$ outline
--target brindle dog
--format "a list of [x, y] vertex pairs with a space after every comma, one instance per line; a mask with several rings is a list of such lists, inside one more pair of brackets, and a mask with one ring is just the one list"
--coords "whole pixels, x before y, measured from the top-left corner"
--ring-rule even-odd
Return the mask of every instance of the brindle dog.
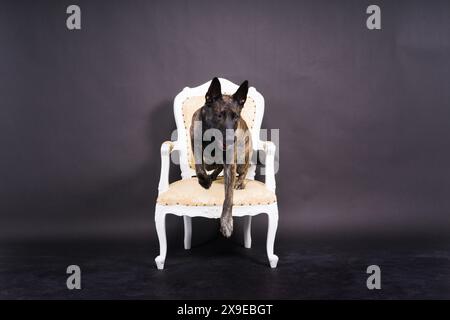
[[[246, 123], [240, 115], [247, 97], [248, 89], [248, 81], [244, 81], [233, 95], [222, 95], [220, 81], [214, 77], [205, 96], [205, 104], [193, 114], [192, 123], [190, 130], [192, 149], [194, 154], [196, 175], [201, 186], [207, 190], [222, 171], [224, 171], [225, 195], [220, 222], [220, 231], [226, 237], [230, 237], [233, 230], [232, 210], [233, 204], [233, 189], [245, 189], [245, 178], [249, 169], [252, 150], [251, 136]], [[207, 129], [215, 129], [222, 134], [214, 136], [215, 151], [219, 150], [220, 154], [214, 154], [214, 159], [222, 160], [213, 162], [207, 160], [204, 152], [206, 147], [212, 143], [211, 141], [203, 141], [203, 135]], [[195, 143], [194, 137], [202, 140], [200, 145]], [[197, 129], [201, 123], [201, 131]], [[213, 171], [209, 175], [208, 171]]]

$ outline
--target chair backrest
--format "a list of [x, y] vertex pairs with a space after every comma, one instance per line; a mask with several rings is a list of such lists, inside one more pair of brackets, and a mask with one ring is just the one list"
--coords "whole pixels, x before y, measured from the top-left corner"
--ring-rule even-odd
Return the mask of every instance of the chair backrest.
[[[211, 80], [201, 85], [193, 88], [186, 87], [174, 98], [174, 112], [177, 128], [177, 132], [179, 148], [180, 166], [183, 179], [190, 178], [195, 175], [193, 154], [191, 146], [190, 129], [193, 115], [195, 111], [203, 106], [205, 102], [205, 95], [209, 87]], [[242, 118], [246, 121], [251, 133], [253, 143], [256, 144], [259, 139], [260, 129], [264, 111], [264, 98], [254, 87], [250, 87], [248, 91], [247, 99], [241, 114]], [[226, 79], [219, 78], [223, 94], [231, 95], [237, 90], [239, 86]], [[255, 165], [252, 165], [246, 177], [253, 180], [255, 173]]]

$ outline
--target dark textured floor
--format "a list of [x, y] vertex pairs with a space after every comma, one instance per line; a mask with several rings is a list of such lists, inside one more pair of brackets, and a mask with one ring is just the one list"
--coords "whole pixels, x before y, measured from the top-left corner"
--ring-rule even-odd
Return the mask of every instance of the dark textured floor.
[[[156, 270], [153, 260], [156, 254], [155, 242], [150, 239], [140, 239], [125, 241], [62, 241], [3, 243], [0, 249], [0, 299], [56, 299], [60, 298], [99, 299], [331, 299], [450, 299], [450, 244], [446, 241], [395, 239], [368, 239], [360, 238], [341, 240], [335, 238], [316, 240], [312, 239], [278, 240], [276, 251], [280, 258], [279, 267], [273, 270], [268, 267], [263, 239], [259, 239], [252, 249], [246, 249], [237, 241], [226, 240], [219, 237], [194, 247], [189, 251], [183, 251], [181, 242], [170, 247], [164, 272]], [[366, 288], [366, 267], [372, 264], [380, 265], [382, 272], [382, 290], [370, 291]], [[82, 268], [82, 290], [66, 290], [66, 266], [76, 264]]]

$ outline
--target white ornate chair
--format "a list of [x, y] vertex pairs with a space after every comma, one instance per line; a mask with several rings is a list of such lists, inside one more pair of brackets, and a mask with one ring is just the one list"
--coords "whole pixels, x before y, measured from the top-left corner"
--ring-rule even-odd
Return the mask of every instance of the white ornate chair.
[[[196, 110], [204, 105], [206, 93], [211, 81], [194, 88], [185, 87], [174, 99], [174, 112], [177, 129], [177, 141], [165, 141], [161, 147], [161, 172], [158, 190], [159, 191], [155, 210], [155, 222], [160, 248], [160, 254], [154, 259], [158, 269], [163, 269], [167, 251], [167, 243], [165, 225], [165, 218], [168, 213], [184, 217], [184, 249], [190, 249], [192, 232], [192, 217], [220, 218], [224, 199], [224, 190], [223, 179], [215, 180], [208, 191], [201, 187], [195, 177], [194, 162], [190, 140], [189, 130], [193, 114]], [[277, 267], [278, 258], [274, 253], [274, 243], [278, 222], [278, 209], [275, 188], [274, 166], [275, 146], [271, 141], [260, 141], [260, 130], [264, 109], [264, 98], [255, 88], [251, 87], [248, 92], [248, 96], [241, 114], [251, 131], [254, 151], [264, 150], [266, 155], [265, 168], [265, 183], [254, 180], [256, 167], [253, 163], [248, 172], [246, 188], [242, 190], [234, 190], [233, 208], [232, 215], [238, 217], [244, 217], [244, 248], [251, 248], [251, 217], [265, 212], [268, 216], [268, 228], [266, 249], [271, 268]], [[176, 149], [179, 153], [182, 180], [169, 184], [170, 153]], [[239, 86], [221, 77], [220, 82], [224, 94], [233, 94]]]

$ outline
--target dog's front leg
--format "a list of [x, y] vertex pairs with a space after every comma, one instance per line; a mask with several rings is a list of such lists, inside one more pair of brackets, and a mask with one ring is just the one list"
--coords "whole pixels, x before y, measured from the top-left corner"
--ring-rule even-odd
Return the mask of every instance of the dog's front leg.
[[209, 176], [213, 182], [214, 181], [215, 181], [220, 173], [223, 171], [223, 167], [222, 165], [218, 165], [214, 170]]
[[205, 169], [205, 164], [203, 160], [203, 148], [202, 141], [203, 135], [201, 123], [201, 109], [198, 109], [194, 114], [192, 118], [192, 123], [190, 129], [191, 145], [191, 149], [193, 153], [195, 164], [195, 169], [197, 178], [200, 185], [206, 189], [210, 188], [212, 181], [209, 177]]
[[233, 193], [234, 189], [233, 189], [236, 176], [236, 168], [235, 164], [225, 164], [224, 167], [225, 192], [225, 199], [223, 205], [222, 213], [220, 221], [221, 225], [220, 229], [222, 234], [226, 237], [230, 237], [233, 231], [232, 206], [233, 208]]
[[212, 179], [208, 175], [204, 168], [203, 164], [196, 164], [195, 166], [196, 174], [199, 184], [206, 189], [209, 189], [212, 183]]
[[206, 189], [209, 189], [212, 183], [212, 180], [208, 175], [206, 171], [205, 166], [203, 159], [203, 150], [201, 146], [199, 146], [197, 150], [195, 144], [194, 146], [193, 132], [191, 132], [192, 150], [194, 150], [195, 169], [197, 178], [200, 185]]

